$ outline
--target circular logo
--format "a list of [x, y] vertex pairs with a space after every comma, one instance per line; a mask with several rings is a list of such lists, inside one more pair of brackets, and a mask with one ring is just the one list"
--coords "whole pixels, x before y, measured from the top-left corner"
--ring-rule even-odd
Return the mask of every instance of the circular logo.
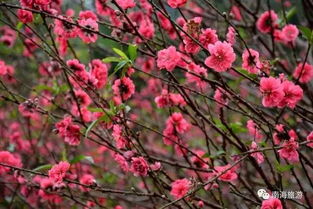
[[262, 198], [266, 200], [270, 198], [270, 194], [268, 193], [264, 193], [262, 197]]
[[259, 189], [257, 192], [258, 196], [261, 198], [265, 199], [269, 199], [270, 196], [269, 193], [267, 193], [265, 189]]

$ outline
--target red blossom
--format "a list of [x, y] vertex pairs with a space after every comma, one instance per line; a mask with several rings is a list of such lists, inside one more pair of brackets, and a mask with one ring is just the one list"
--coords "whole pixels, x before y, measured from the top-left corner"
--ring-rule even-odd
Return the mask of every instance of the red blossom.
[[172, 186], [171, 192], [170, 192], [172, 196], [176, 199], [178, 199], [182, 197], [187, 194], [191, 187], [191, 183], [188, 179], [184, 178], [185, 179], [179, 179], [173, 182], [172, 181], [171, 188]]
[[66, 173], [69, 169], [70, 168], [70, 164], [68, 162], [62, 161], [52, 167], [49, 171], [48, 173], [49, 175], [49, 180], [50, 178], [53, 182], [54, 183], [59, 184], [63, 182], [63, 178], [65, 177]]
[[275, 29], [277, 25], [278, 15], [272, 10], [268, 11], [267, 11], [262, 14], [261, 15], [257, 21], [256, 26], [258, 30], [262, 33], [268, 33]]
[[235, 60], [236, 56], [230, 44], [226, 42], [222, 42], [218, 41], [214, 44], [209, 44], [208, 49], [209, 47], [210, 56], [205, 60], [205, 64], [209, 67], [213, 69], [218, 72], [223, 72], [230, 68]]

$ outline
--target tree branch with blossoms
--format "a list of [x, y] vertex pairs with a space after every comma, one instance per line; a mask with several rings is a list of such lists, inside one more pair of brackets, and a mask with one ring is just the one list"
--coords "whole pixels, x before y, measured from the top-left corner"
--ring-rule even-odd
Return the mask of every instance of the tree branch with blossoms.
[[312, 180], [313, 117], [312, 100], [313, 59], [312, 54], [313, 37], [311, 3], [307, 0], [300, 1], [288, 0], [245, 1], [233, 0], [95, 0], [91, 1], [27, 0], [15, 0], [10, 2], [0, 1], [0, 158], [1, 208], [161, 208], [230, 208], [259, 208], [263, 209], [312, 208], [313, 185]]

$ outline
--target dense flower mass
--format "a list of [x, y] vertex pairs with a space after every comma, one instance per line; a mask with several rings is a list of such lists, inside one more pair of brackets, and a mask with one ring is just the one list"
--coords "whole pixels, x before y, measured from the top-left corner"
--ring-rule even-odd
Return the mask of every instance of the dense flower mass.
[[107, 65], [102, 62], [102, 61], [98, 59], [93, 59], [91, 63], [91, 73], [97, 81], [96, 83], [96, 87], [99, 89], [103, 88], [107, 81], [108, 73], [108, 69]]
[[[22, 165], [22, 164], [19, 158], [14, 156], [13, 154], [7, 151], [0, 151], [0, 163], [3, 164], [15, 167], [21, 167]], [[2, 175], [10, 171], [10, 167], [8, 167], [0, 165], [0, 175]]]
[[280, 102], [279, 101], [278, 107], [282, 107], [287, 106], [291, 108], [294, 108], [298, 102], [298, 101], [302, 99], [303, 95], [303, 91], [301, 87], [298, 85], [296, 85], [292, 82], [287, 80], [281, 83], [282, 86], [284, 94], [284, 96]]
[[96, 15], [91, 11], [82, 11], [84, 12], [80, 12], [79, 17], [78, 23], [83, 27], [79, 28], [78, 35], [85, 43], [92, 43], [96, 41], [98, 37], [98, 35], [91, 31], [98, 31], [98, 26], [99, 28], [97, 21], [98, 19]]
[[312, 18], [310, 14], [313, 7], [309, 1], [282, 0], [254, 1], [227, 0], [223, 1], [171, 0], [26, 0], [4, 1], [0, 1], [0, 144], [0, 208], [47, 209], [98, 209], [102, 208], [123, 209], [156, 209], [245, 208], [274, 209], [313, 208], [312, 172], [313, 144], [313, 89]]
[[70, 168], [70, 164], [67, 162], [62, 161], [52, 167], [49, 171], [49, 177], [53, 182], [58, 184], [61, 183], [62, 183], [64, 176], [65, 178], [66, 173], [69, 169]]
[[38, 194], [43, 200], [58, 204], [59, 203], [63, 202], [62, 201], [61, 197], [59, 195], [50, 193], [49, 190], [57, 190], [57, 186], [55, 186], [55, 184], [51, 179], [47, 178], [40, 179], [40, 177], [38, 177], [38, 181], [40, 182], [40, 189], [38, 193]]
[[276, 106], [281, 108], [287, 106], [291, 108], [294, 108], [298, 102], [302, 99], [303, 95], [303, 91], [301, 87], [288, 80], [285, 80], [281, 81], [281, 79], [277, 78], [270, 77], [268, 78], [262, 78], [260, 82], [260, 90], [263, 95], [263, 97], [262, 104], [266, 107], [274, 107]]
[[156, 97], [155, 100], [156, 103], [159, 108], [162, 108], [172, 106], [177, 106], [181, 105], [182, 106], [186, 105], [186, 103], [184, 99], [180, 94], [168, 93], [169, 92], [165, 89], [163, 89], [161, 95]]
[[126, 148], [127, 143], [127, 139], [123, 136], [122, 129], [122, 127], [118, 125], [113, 125], [113, 130], [112, 135], [114, 139], [116, 142], [116, 146], [118, 149], [122, 149]]
[[77, 125], [73, 124], [72, 119], [70, 116], [67, 116], [61, 121], [57, 123], [56, 122], [56, 127], [60, 136], [64, 138], [64, 141], [70, 145], [75, 146], [79, 145], [80, 143], [80, 127]]

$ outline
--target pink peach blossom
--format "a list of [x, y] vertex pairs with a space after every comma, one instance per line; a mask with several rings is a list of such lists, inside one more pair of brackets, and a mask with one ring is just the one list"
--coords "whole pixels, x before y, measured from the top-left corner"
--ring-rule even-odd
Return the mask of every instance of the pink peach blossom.
[[164, 49], [158, 52], [157, 55], [157, 65], [159, 69], [165, 69], [169, 71], [173, 71], [180, 61], [181, 57], [181, 53], [177, 52], [175, 47], [173, 46], [171, 46], [166, 49]]
[[272, 10], [262, 13], [261, 15], [258, 19], [256, 25], [258, 30], [262, 33], [269, 33], [273, 28], [273, 31], [277, 24], [278, 16], [273, 10]]
[[187, 194], [191, 187], [191, 183], [188, 179], [184, 178], [185, 179], [180, 179], [176, 180], [170, 184], [172, 188], [170, 194], [176, 199], [182, 198], [183, 196]]
[[213, 69], [218, 72], [223, 72], [227, 70], [227, 69], [231, 67], [236, 58], [236, 56], [233, 49], [230, 43], [217, 41], [215, 44], [209, 44], [208, 48], [211, 55], [205, 60], [205, 64], [209, 67]]
[[268, 77], [270, 78], [262, 78], [260, 82], [260, 90], [263, 95], [262, 103], [264, 107], [272, 107], [277, 106], [282, 99], [283, 99], [284, 95], [283, 87], [280, 80], [273, 77]]
[[48, 174], [50, 179], [55, 183], [59, 184], [63, 182], [63, 178], [65, 177], [66, 173], [69, 169], [70, 168], [70, 164], [69, 163], [65, 161], [62, 161], [57, 164], [56, 164], [49, 170]]

